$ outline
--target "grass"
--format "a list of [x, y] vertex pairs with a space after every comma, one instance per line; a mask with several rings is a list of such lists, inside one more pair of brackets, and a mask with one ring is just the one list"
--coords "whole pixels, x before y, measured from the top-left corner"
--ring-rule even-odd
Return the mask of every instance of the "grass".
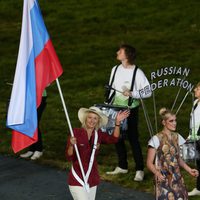
[[[96, 103], [102, 103], [104, 100], [104, 86], [108, 79], [112, 67], [117, 63], [115, 59], [115, 54], [119, 44], [123, 42], [131, 44], [135, 46], [138, 52], [137, 57], [137, 63], [149, 78], [151, 73], [159, 68], [167, 66], [176, 66], [187, 67], [191, 69], [189, 77], [189, 81], [195, 84], [199, 81], [199, 75], [200, 51], [199, 47], [200, 39], [200, 14], [199, 10], [200, 2], [197, 0], [188, 1], [154, 0], [148, 1], [142, 0], [138, 1], [118, 0], [103, 1], [92, 0], [70, 0], [66, 1], [62, 0], [53, 1], [49, 0], [39, 0], [40, 5], [46, 25], [64, 70], [64, 73], [60, 79], [60, 82], [70, 117], [71, 122], [73, 127], [81, 126], [77, 118], [77, 112], [80, 107], [87, 107]], [[1, 27], [0, 38], [1, 43], [0, 54], [0, 91], [1, 95], [0, 100], [0, 152], [6, 154], [14, 155], [10, 147], [11, 135], [11, 131], [5, 127], [7, 105], [11, 90], [11, 86], [7, 84], [13, 81], [18, 50], [21, 27], [22, 1], [10, 0], [0, 1], [0, 8], [1, 14], [0, 23]], [[44, 132], [43, 136], [45, 148], [45, 153], [43, 158], [38, 162], [50, 165], [54, 165], [63, 169], [70, 166], [65, 161], [64, 153], [66, 140], [69, 131], [55, 82], [48, 89], [48, 104], [43, 116], [41, 124], [41, 128]], [[134, 170], [134, 163], [131, 158], [131, 154], [129, 150], [129, 163], [130, 173], [123, 176], [110, 177], [105, 175], [105, 171], [113, 169], [116, 165], [117, 161], [115, 151], [113, 145], [107, 145], [102, 148], [99, 157], [99, 166], [102, 179], [112, 181], [121, 185], [142, 191], [153, 192], [152, 180], [152, 176], [146, 168], [146, 178], [144, 182], [140, 183], [133, 182]], [[157, 109], [163, 106], [171, 107], [174, 101], [178, 88], [167, 87], [155, 91], [156, 105]], [[185, 138], [188, 133], [189, 114], [191, 107], [191, 96], [189, 95], [186, 99], [178, 115], [178, 130]], [[143, 149], [144, 156], [146, 157], [146, 148], [149, 135], [142, 109], [140, 109], [140, 138]], [[152, 103], [152, 99], [147, 99], [145, 102], [151, 121], [154, 122], [154, 115]], [[184, 174], [189, 190], [194, 187], [195, 181], [186, 174]], [[187, 91], [181, 90], [176, 109]]]

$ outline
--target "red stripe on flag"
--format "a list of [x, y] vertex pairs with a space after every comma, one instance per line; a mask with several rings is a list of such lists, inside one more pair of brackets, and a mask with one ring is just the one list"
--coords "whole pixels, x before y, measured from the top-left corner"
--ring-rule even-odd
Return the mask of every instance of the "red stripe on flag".
[[29, 146], [34, 143], [38, 140], [38, 133], [37, 129], [34, 133], [34, 134], [33, 138], [29, 137], [26, 135], [19, 132], [13, 130], [12, 133], [12, 141], [11, 145], [14, 152], [15, 153], [16, 153]]
[[48, 40], [44, 47], [44, 48], [40, 54], [36, 57], [35, 62], [36, 66], [35, 70], [36, 76], [36, 86], [37, 102], [37, 106], [38, 108], [41, 102], [42, 94], [45, 88], [52, 82], [62, 74], [63, 70], [61, 66], [60, 62], [53, 46], [51, 40]]

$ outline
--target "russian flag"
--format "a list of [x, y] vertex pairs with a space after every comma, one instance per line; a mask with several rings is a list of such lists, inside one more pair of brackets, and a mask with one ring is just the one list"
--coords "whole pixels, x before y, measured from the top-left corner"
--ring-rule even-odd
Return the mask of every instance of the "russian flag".
[[15, 153], [29, 146], [37, 141], [37, 107], [40, 105], [43, 91], [47, 86], [61, 75], [63, 71], [60, 63], [53, 46], [43, 20], [39, 5], [37, 0], [24, 0], [22, 23], [21, 35], [18, 56], [14, 80], [7, 117], [7, 127], [13, 129], [12, 134], [12, 148]]

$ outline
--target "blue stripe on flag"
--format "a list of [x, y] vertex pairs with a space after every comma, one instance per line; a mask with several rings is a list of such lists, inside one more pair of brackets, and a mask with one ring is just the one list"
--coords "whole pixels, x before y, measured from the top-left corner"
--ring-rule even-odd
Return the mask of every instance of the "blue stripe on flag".
[[42, 50], [43, 50], [44, 46], [49, 39], [49, 36], [45, 25], [41, 14], [40, 8], [38, 3], [34, 2], [34, 5], [30, 12], [32, 26], [32, 30], [34, 49], [35, 58], [39, 55]]
[[19, 125], [15, 125], [7, 126], [10, 128], [25, 134], [26, 135], [32, 138], [37, 127], [37, 116], [36, 97], [36, 91], [35, 74], [35, 70], [34, 57], [33, 50], [32, 50], [30, 55], [28, 63], [26, 69], [27, 67], [26, 76], [26, 89], [25, 112], [25, 116], [24, 123]]

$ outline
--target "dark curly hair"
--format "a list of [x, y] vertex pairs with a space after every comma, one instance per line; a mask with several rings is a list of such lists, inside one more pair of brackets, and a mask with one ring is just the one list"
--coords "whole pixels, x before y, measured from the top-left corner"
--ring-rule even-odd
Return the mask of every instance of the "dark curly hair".
[[130, 64], [134, 64], [134, 63], [136, 56], [136, 50], [133, 46], [126, 44], [122, 44], [121, 46], [120, 44], [120, 49], [124, 49], [125, 53], [126, 56], [129, 63]]

